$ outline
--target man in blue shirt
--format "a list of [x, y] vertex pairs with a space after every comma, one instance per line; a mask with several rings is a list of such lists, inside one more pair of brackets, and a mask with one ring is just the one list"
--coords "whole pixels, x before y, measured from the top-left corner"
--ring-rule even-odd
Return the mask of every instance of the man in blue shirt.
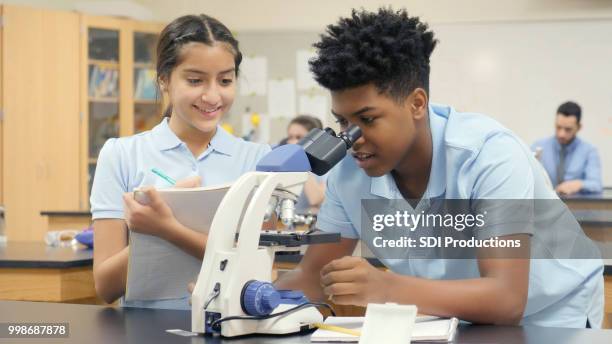
[[[396, 11], [384, 7], [375, 13], [354, 10], [351, 16], [329, 26], [316, 46], [319, 55], [310, 64], [316, 80], [332, 93], [332, 112], [344, 130], [350, 125], [358, 125], [363, 135], [353, 145], [352, 152], [331, 171], [328, 179], [325, 200], [319, 212], [317, 229], [341, 234], [340, 243], [310, 246], [296, 269], [283, 275], [276, 283], [278, 288], [301, 289], [313, 300], [331, 299], [334, 303], [365, 306], [369, 303], [385, 303], [416, 304], [421, 313], [443, 316], [455, 316], [474, 323], [517, 324], [570, 327], [600, 326], [603, 312], [603, 268], [601, 259], [559, 259], [553, 255], [550, 259], [529, 259], [534, 256], [494, 257], [500, 250], [478, 250], [494, 256], [458, 259], [438, 257], [414, 258], [409, 247], [405, 249], [406, 257], [385, 257], [385, 251], [367, 237], [368, 226], [364, 226], [365, 200], [409, 203], [417, 214], [436, 199], [459, 199], [470, 204], [477, 204], [484, 200], [524, 200], [547, 199], [562, 205], [555, 193], [549, 188], [529, 148], [514, 134], [489, 117], [472, 113], [459, 113], [451, 107], [429, 103], [429, 58], [436, 44], [432, 31], [416, 17], [409, 17], [405, 10]], [[542, 244], [539, 228], [527, 221], [528, 213], [504, 207], [496, 211], [510, 215], [511, 222], [488, 221], [498, 239], [511, 240], [532, 248]], [[364, 258], [351, 256], [360, 239], [389, 270], [383, 271], [375, 268]], [[581, 231], [574, 235], [570, 244], [585, 238]], [[561, 246], [568, 241], [557, 238], [551, 241]], [[394, 209], [383, 209], [391, 216]], [[546, 217], [555, 221], [556, 215]]]
[[581, 128], [581, 107], [576, 103], [570, 101], [562, 104], [558, 108], [555, 122], [556, 130], [555, 136], [542, 139], [535, 142], [531, 149], [537, 153], [558, 194], [569, 195], [577, 193], [598, 193], [602, 191], [601, 164], [597, 148], [575, 136]]

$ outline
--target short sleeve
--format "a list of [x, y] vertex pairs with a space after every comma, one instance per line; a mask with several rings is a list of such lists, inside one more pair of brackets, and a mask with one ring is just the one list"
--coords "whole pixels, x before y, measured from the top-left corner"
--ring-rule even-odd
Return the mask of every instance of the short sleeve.
[[97, 219], [106, 218], [124, 219], [124, 215], [122, 195], [128, 191], [127, 176], [124, 170], [119, 144], [115, 138], [107, 140], [100, 152], [98, 159], [90, 198], [92, 218], [93, 220]]
[[344, 205], [338, 192], [337, 188], [342, 186], [338, 184], [339, 174], [339, 169], [334, 169], [327, 180], [325, 195], [325, 199], [319, 211], [317, 218], [317, 228], [326, 232], [339, 233], [343, 238], [358, 239], [359, 235], [358, 232], [348, 216]]
[[485, 237], [489, 237], [524, 233], [533, 234], [534, 202], [534, 178], [531, 162], [538, 163], [530, 157], [526, 146], [509, 134], [497, 134], [486, 141], [469, 170], [472, 177], [473, 185], [470, 195], [473, 211], [479, 214], [485, 214], [485, 225], [481, 234]]

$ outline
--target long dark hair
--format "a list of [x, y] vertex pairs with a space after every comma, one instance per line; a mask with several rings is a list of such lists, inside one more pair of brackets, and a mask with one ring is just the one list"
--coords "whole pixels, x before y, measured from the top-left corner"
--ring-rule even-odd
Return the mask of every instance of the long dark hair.
[[[157, 82], [159, 83], [162, 78], [169, 80], [171, 73], [179, 62], [180, 50], [183, 45], [190, 42], [199, 42], [211, 46], [216, 42], [222, 42], [228, 45], [234, 55], [235, 67], [235, 72], [238, 76], [239, 66], [242, 59], [242, 55], [239, 49], [239, 44], [230, 31], [226, 26], [216, 19], [201, 13], [200, 15], [188, 15], [177, 18], [166, 26], [161, 33], [157, 46]], [[169, 117], [172, 112], [172, 104], [169, 105], [164, 112], [164, 116]]]

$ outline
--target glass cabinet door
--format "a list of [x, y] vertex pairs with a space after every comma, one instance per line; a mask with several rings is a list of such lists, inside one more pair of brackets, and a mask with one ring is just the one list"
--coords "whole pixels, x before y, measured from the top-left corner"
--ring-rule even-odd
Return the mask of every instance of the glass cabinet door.
[[120, 35], [118, 30], [95, 28], [88, 28], [88, 138], [88, 163], [89, 185], [90, 190], [96, 163], [100, 151], [107, 139], [119, 136], [119, 70], [119, 39]]
[[161, 97], [156, 80], [156, 47], [158, 34], [146, 32], [134, 32], [133, 39], [133, 48], [134, 54], [133, 58], [134, 96], [134, 132], [137, 133], [151, 129], [160, 122], [162, 114], [162, 102]]

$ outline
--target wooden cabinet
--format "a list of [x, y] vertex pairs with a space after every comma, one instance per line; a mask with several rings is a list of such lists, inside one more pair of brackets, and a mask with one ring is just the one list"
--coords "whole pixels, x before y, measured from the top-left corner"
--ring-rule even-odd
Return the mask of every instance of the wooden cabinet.
[[41, 209], [51, 206], [58, 209], [73, 209], [79, 206], [78, 154], [79, 150], [78, 130], [79, 124], [79, 74], [75, 68], [79, 63], [78, 51], [79, 45], [79, 19], [76, 13], [54, 11], [7, 5], [3, 7], [2, 58], [3, 140], [2, 173], [6, 226], [5, 233], [8, 239], [16, 241], [42, 240], [44, 235], [44, 223], [39, 213]]
[[154, 68], [153, 54], [148, 54], [149, 60], [142, 59], [143, 51], [155, 46], [157, 37], [164, 25], [156, 23], [143, 23], [122, 19], [84, 15], [73, 12], [56, 11], [2, 4], [2, 33], [0, 37], [1, 60], [0, 68], [0, 204], [4, 204], [6, 221], [5, 234], [10, 241], [42, 241], [47, 230], [47, 218], [40, 215], [41, 211], [72, 211], [89, 209], [89, 191], [98, 152], [106, 138], [133, 134], [136, 128], [147, 129], [145, 112], [159, 120], [161, 113], [161, 102], [146, 98], [135, 100], [135, 91], [142, 93], [142, 86], [136, 78], [140, 70]]
[[[3, 153], [3, 126], [4, 108], [2, 99], [3, 91], [1, 79], [2, 74], [3, 62], [2, 64], [4, 51], [3, 44], [3, 30], [0, 26], [0, 207], [2, 207], [4, 203], [3, 194], [3, 168], [4, 164]], [[3, 210], [1, 215], [0, 213], [0, 236], [4, 236], [3, 215]], [[3, 9], [4, 8], [0, 7], [0, 17], [2, 17]]]

